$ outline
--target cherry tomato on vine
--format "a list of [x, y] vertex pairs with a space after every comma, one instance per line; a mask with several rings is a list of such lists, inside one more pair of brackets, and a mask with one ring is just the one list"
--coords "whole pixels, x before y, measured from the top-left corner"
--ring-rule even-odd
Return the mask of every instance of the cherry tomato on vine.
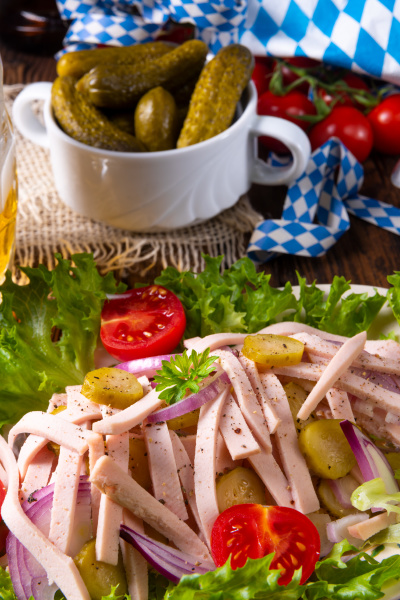
[[271, 76], [273, 72], [273, 61], [267, 57], [255, 57], [255, 64], [251, 78], [255, 85], [257, 90], [258, 97], [268, 90]]
[[[307, 57], [299, 56], [297, 57], [290, 57], [282, 59], [288, 64], [281, 63], [281, 71], [283, 79], [283, 85], [287, 86], [299, 79], [299, 76], [290, 69], [290, 66], [306, 69], [317, 66], [321, 62]], [[307, 94], [309, 86], [308, 82], [303, 82], [295, 89]]]
[[368, 119], [360, 111], [353, 107], [342, 106], [338, 106], [333, 108], [332, 112], [323, 120], [314, 125], [309, 133], [309, 137], [311, 144], [313, 150], [322, 145], [331, 137], [338, 137], [359, 162], [364, 162], [371, 152], [373, 141], [373, 134], [372, 127]]
[[[351, 106], [362, 109], [362, 105], [344, 90], [328, 91], [322, 88], [321, 87], [318, 91], [319, 96], [323, 99], [328, 106], [330, 106], [334, 100], [338, 99], [336, 102], [335, 106]], [[362, 78], [352, 73], [348, 73], [341, 79], [350, 87], [362, 91], [369, 91], [368, 85], [366, 83]]]
[[[316, 115], [316, 110], [314, 105], [305, 95], [295, 90], [283, 96], [279, 96], [274, 94], [270, 91], [265, 92], [259, 99], [257, 109], [258, 114], [279, 117], [291, 121], [300, 127], [304, 130], [309, 129], [309, 123], [299, 118], [305, 115]], [[269, 149], [279, 153], [287, 153], [287, 148], [280, 142], [267, 136], [261, 136], [259, 139], [260, 143]]]
[[264, 506], [257, 504], [242, 504], [230, 507], [221, 513], [215, 521], [211, 535], [211, 548], [212, 556], [217, 567], [224, 565], [231, 555], [231, 567], [235, 569], [244, 566], [248, 558], [260, 558], [275, 551], [274, 559], [271, 564], [271, 569], [281, 569], [282, 573], [278, 582], [281, 586], [290, 583], [295, 571], [302, 567], [301, 584], [305, 582], [313, 572], [320, 553], [320, 538], [317, 530], [313, 523], [303, 514], [292, 508], [276, 506]]
[[374, 138], [374, 148], [381, 152], [388, 154], [400, 154], [400, 94], [394, 94], [386, 98], [368, 114], [368, 120], [372, 127]]
[[102, 343], [109, 354], [121, 361], [125, 361], [172, 352], [180, 341], [186, 326], [186, 319], [183, 307], [176, 295], [159, 285], [153, 285], [129, 290], [119, 296], [114, 296], [105, 302], [101, 315], [101, 324], [100, 335]]

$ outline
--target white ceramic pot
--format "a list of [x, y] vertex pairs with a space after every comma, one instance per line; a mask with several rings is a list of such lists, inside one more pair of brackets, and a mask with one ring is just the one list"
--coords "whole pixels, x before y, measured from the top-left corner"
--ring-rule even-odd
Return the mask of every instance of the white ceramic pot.
[[[114, 226], [135, 231], [159, 231], [179, 228], [206, 220], [234, 205], [240, 196], [248, 190], [253, 182], [269, 185], [288, 183], [296, 178], [303, 172], [310, 154], [310, 146], [307, 135], [298, 127], [284, 119], [256, 115], [257, 93], [252, 82], [247, 86], [237, 112], [242, 113], [227, 130], [211, 139], [185, 148], [149, 153], [118, 152], [94, 148], [76, 141], [63, 132], [55, 120], [51, 106], [51, 83], [43, 82], [29, 85], [16, 98], [13, 108], [13, 119], [20, 132], [32, 141], [49, 149], [56, 188], [63, 202], [78, 213]], [[291, 150], [293, 162], [284, 167], [271, 167], [256, 156], [256, 136], [269, 135], [283, 142]], [[44, 127], [33, 112], [32, 102], [38, 99], [44, 100]]]

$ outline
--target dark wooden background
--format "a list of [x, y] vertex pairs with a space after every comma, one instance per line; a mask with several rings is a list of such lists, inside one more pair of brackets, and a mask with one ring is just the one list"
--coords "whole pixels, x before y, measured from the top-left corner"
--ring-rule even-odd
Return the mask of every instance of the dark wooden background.
[[[335, 275], [341, 275], [355, 283], [387, 287], [386, 276], [400, 269], [400, 237], [351, 216], [351, 228], [324, 257], [318, 258], [295, 257], [283, 255], [267, 263], [264, 269], [272, 274], [272, 284], [276, 286], [283, 285], [287, 280], [296, 283], [296, 270], [310, 282], [315, 279], [320, 283], [329, 283]], [[56, 75], [54, 58], [49, 53], [50, 48], [39, 54], [28, 51], [16, 50], [13, 43], [8, 40], [7, 44], [0, 40], [0, 54], [2, 58], [4, 70], [4, 80], [6, 84], [25, 83], [37, 81], [53, 81]], [[398, 157], [373, 154], [364, 165], [365, 173], [365, 180], [361, 192], [366, 195], [400, 207], [400, 190], [391, 185], [390, 176]], [[282, 187], [275, 188], [258, 186], [253, 186], [250, 192], [251, 199], [255, 207], [267, 217], [280, 218], [286, 189]]]

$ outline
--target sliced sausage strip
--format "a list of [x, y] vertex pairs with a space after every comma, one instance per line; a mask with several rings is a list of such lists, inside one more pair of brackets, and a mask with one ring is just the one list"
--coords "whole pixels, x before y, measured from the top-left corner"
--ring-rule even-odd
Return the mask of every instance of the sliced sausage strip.
[[150, 473], [155, 498], [178, 517], [184, 521], [188, 519], [188, 515], [184, 500], [180, 483], [172, 444], [167, 423], [161, 422], [156, 424], [146, 423], [144, 427], [144, 436], [148, 457]]
[[285, 321], [273, 324], [262, 329], [257, 333], [268, 333], [285, 336], [291, 336], [304, 332], [309, 334], [318, 336], [323, 339], [341, 342], [346, 342], [349, 338], [319, 330], [311, 326], [296, 322]]
[[119, 434], [128, 431], [139, 424], [151, 413], [159, 408], [162, 403], [158, 396], [158, 392], [153, 388], [148, 394], [127, 408], [115, 414], [93, 424], [92, 430], [98, 433], [105, 434]]
[[[370, 380], [365, 379], [354, 374], [349, 370], [335, 382], [334, 386], [379, 407], [400, 416], [400, 394], [392, 392], [374, 383]], [[326, 366], [307, 363], [299, 363], [298, 365], [282, 367], [274, 367], [273, 372], [277, 375], [288, 376], [292, 378], [306, 379], [317, 382], [326, 367]]]
[[[84, 397], [80, 393], [81, 386], [71, 386], [67, 388], [68, 393], [62, 394], [54, 394], [49, 403], [49, 407], [47, 413], [51, 413], [56, 408], [69, 404], [65, 410], [57, 414], [58, 417], [77, 425], [90, 421], [101, 418], [101, 414], [97, 404], [89, 401]], [[24, 478], [28, 467], [31, 461], [34, 460], [36, 454], [48, 443], [48, 439], [31, 434], [23, 444], [18, 459], [18, 464], [22, 478]]]
[[2, 506], [2, 516], [8, 528], [23, 545], [30, 551], [45, 570], [49, 580], [54, 581], [62, 592], [67, 600], [91, 600], [88, 591], [72, 558], [68, 557], [52, 544], [48, 539], [31, 521], [26, 515], [20, 505], [18, 496], [19, 482], [19, 474], [17, 465], [11, 449], [0, 435], [0, 459], [8, 473], [9, 484], [6, 496]]
[[25, 501], [32, 493], [48, 484], [55, 459], [55, 453], [45, 447], [35, 456], [35, 458], [28, 466], [25, 477], [22, 483], [20, 491], [20, 498], [21, 502]]
[[186, 435], [181, 437], [180, 440], [182, 443], [187, 453], [189, 458], [192, 465], [194, 465], [195, 450], [196, 442], [196, 435], [194, 434], [189, 434], [191, 435]]
[[394, 513], [388, 514], [387, 512], [383, 512], [370, 518], [350, 526], [348, 528], [349, 533], [354, 537], [362, 540], [366, 540], [373, 535], [393, 524], [396, 523], [396, 514]]
[[64, 447], [60, 447], [59, 457], [54, 479], [55, 482], [49, 534], [49, 540], [65, 554], [70, 555], [70, 550], [73, 534], [73, 527], [80, 476], [81, 468], [83, 457], [79, 454]]
[[271, 373], [265, 373], [261, 375], [261, 380], [265, 388], [266, 393], [273, 402], [276, 411], [281, 421], [281, 423], [276, 434], [276, 441], [281, 459], [291, 490], [296, 509], [305, 514], [317, 511], [320, 507], [306, 462], [299, 448], [296, 430], [287, 397], [283, 388], [277, 377]]
[[241, 411], [232, 395], [228, 394], [226, 398], [222, 413], [220, 418], [219, 425], [220, 431], [233, 460], [240, 460], [261, 452], [261, 448], [251, 432]]
[[[114, 565], [118, 564], [119, 542], [119, 537], [120, 527], [123, 517], [123, 508], [104, 495], [101, 496], [96, 534], [96, 560]], [[124, 434], [107, 436], [106, 443], [107, 453], [124, 472], [128, 473], [129, 457], [129, 432]]]
[[[376, 353], [372, 354], [367, 351], [368, 345], [368, 341], [366, 341], [363, 351], [353, 361], [352, 366], [382, 373], [387, 373], [396, 375], [400, 375], [400, 368], [398, 360], [393, 359], [393, 355], [380, 355]], [[294, 334], [292, 337], [302, 342], [305, 346], [307, 353], [317, 355], [329, 360], [338, 352], [340, 346], [327, 340], [323, 340], [318, 336], [304, 333]], [[389, 340], [398, 346], [397, 342]], [[377, 348], [382, 348], [381, 343]], [[399, 349], [396, 354], [400, 354]], [[393, 348], [392, 344], [390, 347]]]
[[[275, 433], [280, 422], [274, 409], [266, 396], [262, 385], [257, 367], [254, 361], [251, 360], [244, 356], [241, 351], [239, 354], [239, 360], [244, 368], [247, 375], [258, 400], [262, 408], [268, 427], [269, 433]], [[271, 445], [268, 435], [267, 445]], [[265, 449], [269, 449], [268, 447], [264, 445]]]
[[334, 419], [347, 420], [355, 422], [354, 416], [350, 401], [347, 392], [338, 389], [334, 387], [327, 391], [326, 396], [329, 405], [332, 412], [332, 416]]
[[237, 333], [218, 333], [216, 334], [212, 334], [203, 338], [193, 338], [185, 341], [184, 344], [189, 351], [194, 350], [198, 353], [201, 353], [208, 348], [210, 348], [210, 353], [222, 346], [231, 346], [239, 344], [243, 344], [245, 338], [247, 334]]
[[365, 350], [369, 353], [375, 356], [378, 356], [382, 358], [387, 358], [392, 360], [399, 361], [400, 359], [400, 344], [394, 340], [389, 339], [385, 340], [366, 340]]
[[211, 531], [215, 521], [219, 514], [215, 480], [216, 464], [216, 448], [219, 422], [226, 398], [229, 394], [229, 388], [226, 388], [217, 398], [203, 405], [200, 409], [200, 414], [197, 426], [197, 431], [196, 448], [194, 466], [194, 478], [196, 502], [197, 507], [202, 526], [202, 530], [209, 546], [210, 544]]
[[172, 444], [177, 470], [182, 487], [195, 520], [200, 530], [201, 530], [202, 526], [197, 507], [195, 494], [194, 473], [194, 461], [191, 462], [183, 444], [181, 440], [175, 431], [170, 430], [169, 432]]
[[91, 474], [90, 480], [104, 493], [113, 500], [129, 510], [173, 542], [180, 549], [201, 561], [212, 561], [206, 546], [188, 525], [163, 505], [120, 468], [111, 457], [105, 456], [98, 460]]
[[275, 459], [272, 453], [268, 453], [263, 449], [261, 449], [261, 453], [250, 456], [248, 460], [278, 505], [293, 508], [294, 501], [290, 490], [290, 486], [287, 479]]
[[[131, 544], [120, 538], [120, 544], [123, 560], [127, 580], [128, 592], [132, 599], [139, 600], [148, 600], [149, 591], [148, 578], [148, 562]], [[123, 511], [123, 523], [130, 528], [139, 533], [144, 533], [143, 522], [125, 509]]]
[[54, 393], [51, 398], [50, 397], [49, 404], [47, 410], [48, 413], [50, 413], [61, 406], [66, 406], [67, 404], [67, 394], [65, 393]]
[[250, 429], [260, 445], [267, 451], [272, 451], [268, 427], [264, 416], [263, 411], [246, 373], [238, 358], [228, 351], [218, 350], [214, 353], [219, 357], [219, 361], [222, 367], [228, 375], [232, 385], [241, 411]]
[[307, 419], [320, 402], [325, 396], [328, 391], [348, 368], [363, 349], [366, 341], [366, 332], [362, 332], [351, 338], [349, 338], [339, 349], [331, 360], [313, 389], [309, 394], [299, 411], [297, 417], [303, 420]]
[[[105, 454], [105, 443], [103, 437], [99, 434], [94, 434], [89, 443], [89, 474], [94, 469], [96, 462]], [[92, 518], [93, 530], [97, 531], [99, 513], [102, 494], [98, 487], [91, 483], [91, 496]]]
[[236, 467], [241, 465], [241, 461], [234, 461], [231, 456], [222, 435], [219, 431], [217, 435], [216, 454], [216, 476], [217, 476], [234, 469]]
[[81, 427], [67, 421], [60, 416], [37, 411], [33, 411], [24, 415], [16, 425], [9, 431], [8, 443], [12, 447], [18, 435], [22, 433], [30, 433], [43, 438], [46, 440], [50, 440], [70, 450], [75, 451], [82, 455], [88, 450], [88, 441], [92, 435], [91, 431], [86, 430]]

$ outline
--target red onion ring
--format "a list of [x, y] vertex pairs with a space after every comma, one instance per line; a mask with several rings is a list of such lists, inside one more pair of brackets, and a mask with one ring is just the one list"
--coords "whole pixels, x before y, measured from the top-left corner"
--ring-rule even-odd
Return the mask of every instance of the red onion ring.
[[[7, 535], [6, 550], [9, 560], [9, 572], [15, 593], [19, 600], [28, 600], [32, 596], [37, 600], [53, 600], [54, 594], [58, 589], [55, 584], [49, 585], [46, 571], [36, 559], [11, 532]], [[54, 484], [50, 484], [32, 494], [22, 505], [23, 510], [35, 526], [47, 536], [49, 531], [54, 489]], [[90, 500], [90, 494], [91, 486], [86, 477], [81, 477], [77, 498], [77, 504], [83, 504]]]
[[182, 576], [197, 573], [203, 574], [215, 568], [215, 566], [204, 562], [201, 565], [194, 557], [179, 550], [172, 548], [145, 535], [141, 534], [126, 526], [122, 525], [120, 529], [120, 536], [126, 541], [134, 546], [142, 555], [156, 570], [174, 583], [178, 583]]
[[[383, 453], [377, 448], [375, 444], [352, 423], [347, 420], [340, 422], [341, 427], [354, 454], [362, 475], [365, 481], [369, 481], [378, 477], [382, 478], [384, 482], [386, 491], [389, 494], [399, 492], [399, 487], [392, 469]], [[377, 507], [372, 509], [372, 513], [382, 510]]]
[[156, 371], [162, 368], [162, 361], [170, 361], [172, 357], [178, 356], [175, 354], [170, 354], [166, 355], [161, 355], [128, 361], [114, 366], [119, 369], [124, 370], [133, 374], [138, 377], [144, 375], [148, 377], [154, 377]]
[[204, 404], [214, 399], [230, 384], [230, 380], [228, 376], [225, 372], [221, 374], [208, 385], [203, 388], [196, 394], [192, 394], [180, 401], [165, 408], [159, 410], [151, 414], [147, 418], [148, 422], [153, 423], [172, 419], [193, 411], [199, 408]]

